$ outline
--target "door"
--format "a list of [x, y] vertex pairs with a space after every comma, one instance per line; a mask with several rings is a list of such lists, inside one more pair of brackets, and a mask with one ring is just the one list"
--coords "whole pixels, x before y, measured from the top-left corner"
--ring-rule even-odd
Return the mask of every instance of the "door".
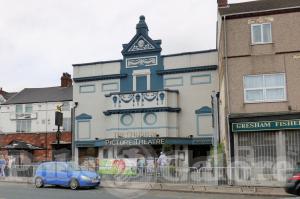
[[67, 186], [68, 184], [69, 179], [68, 178], [68, 172], [67, 165], [63, 163], [57, 162], [56, 165], [56, 184], [61, 185]]
[[137, 76], [136, 79], [136, 91], [140, 92], [145, 91], [147, 91], [147, 76]]
[[55, 167], [55, 163], [47, 163], [43, 169], [44, 169], [43, 172], [43, 176], [46, 182], [46, 184], [55, 184], [56, 176], [55, 172], [56, 168]]

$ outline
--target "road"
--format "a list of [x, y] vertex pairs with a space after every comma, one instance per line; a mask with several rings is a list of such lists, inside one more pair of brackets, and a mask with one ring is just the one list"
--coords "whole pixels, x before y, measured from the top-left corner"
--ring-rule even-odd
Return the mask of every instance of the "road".
[[201, 199], [279, 199], [284, 197], [267, 197], [255, 196], [237, 195], [215, 194], [189, 193], [178, 192], [156, 191], [130, 190], [124, 189], [109, 188], [105, 188], [82, 190], [77, 190], [75, 191], [64, 188], [50, 187], [40, 189], [36, 189], [33, 185], [26, 184], [8, 183], [0, 183], [0, 199], [121, 199], [130, 199], [134, 198], [139, 199], [196, 199], [194, 198]]

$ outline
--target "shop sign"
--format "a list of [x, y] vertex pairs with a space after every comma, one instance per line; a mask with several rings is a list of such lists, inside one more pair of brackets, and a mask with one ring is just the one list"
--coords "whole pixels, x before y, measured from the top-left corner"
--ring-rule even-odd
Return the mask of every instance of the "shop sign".
[[105, 145], [108, 146], [115, 146], [132, 145], [160, 145], [165, 144], [165, 139], [163, 138], [133, 138], [131, 139], [109, 139], [105, 140]]
[[232, 123], [232, 132], [239, 132], [258, 131], [272, 131], [276, 130], [295, 129], [300, 129], [300, 119], [294, 119], [292, 120], [282, 120], [266, 121], [248, 122]]

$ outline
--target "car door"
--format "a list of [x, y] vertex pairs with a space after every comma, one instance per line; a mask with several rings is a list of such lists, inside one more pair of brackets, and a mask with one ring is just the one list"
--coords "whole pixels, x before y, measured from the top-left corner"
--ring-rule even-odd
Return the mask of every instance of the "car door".
[[46, 184], [55, 184], [56, 177], [55, 174], [56, 176], [55, 171], [55, 163], [48, 163], [44, 165], [44, 169], [46, 170], [43, 171], [44, 179]]
[[65, 163], [57, 162], [56, 165], [56, 182], [58, 185], [67, 186], [69, 181], [68, 176], [68, 172], [67, 165]]

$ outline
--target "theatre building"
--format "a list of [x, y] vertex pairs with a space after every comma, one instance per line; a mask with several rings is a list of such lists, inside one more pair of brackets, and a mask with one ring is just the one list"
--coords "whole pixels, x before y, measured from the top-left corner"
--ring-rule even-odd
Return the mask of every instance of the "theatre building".
[[296, 0], [283, 1], [279, 0], [254, 1], [227, 5], [227, 0], [219, 0], [218, 39], [220, 76], [220, 126], [222, 138], [227, 141], [228, 154], [232, 161], [245, 163], [254, 167], [282, 168], [286, 167], [294, 167], [300, 160], [300, 89], [299, 85], [300, 73], [300, 41], [298, 37], [300, 29], [300, 1]]
[[75, 156], [80, 163], [90, 159], [137, 158], [155, 159], [161, 151], [165, 151], [168, 155], [174, 159], [173, 163], [182, 166], [190, 166], [197, 162], [207, 163], [213, 139], [211, 96], [214, 91], [218, 91], [217, 60], [217, 50], [211, 50], [181, 53], [169, 55], [161, 55], [161, 40], [153, 40], [148, 33], [148, 27], [145, 21], [145, 17], [141, 16], [136, 27], [136, 33], [128, 44], [123, 44], [122, 59], [116, 60], [77, 64], [73, 64], [74, 83], [73, 92], [74, 102], [79, 102], [76, 109], [75, 126], [76, 131], [75, 142], [76, 147]]

